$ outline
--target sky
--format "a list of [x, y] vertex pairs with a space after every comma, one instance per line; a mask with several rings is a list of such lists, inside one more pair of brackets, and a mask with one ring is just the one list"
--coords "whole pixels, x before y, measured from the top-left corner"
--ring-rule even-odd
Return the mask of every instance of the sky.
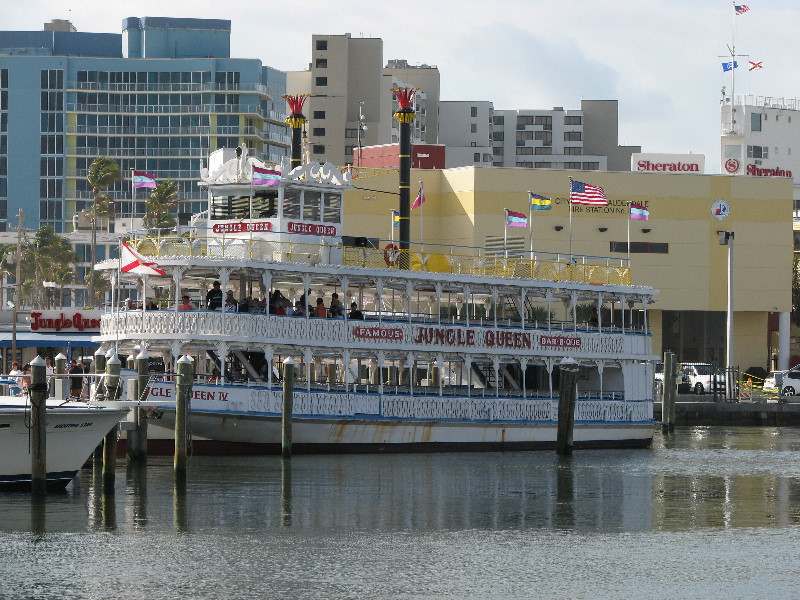
[[[579, 109], [581, 99], [619, 100], [619, 144], [642, 146], [643, 152], [705, 154], [707, 173], [719, 173], [720, 98], [722, 85], [731, 90], [731, 73], [723, 74], [722, 63], [734, 40], [739, 67], [736, 71], [736, 94], [785, 98], [800, 97], [800, 69], [796, 68], [793, 48], [800, 23], [800, 3], [796, 0], [749, 0], [749, 11], [734, 18], [733, 3], [722, 0], [482, 0], [409, 0], [402, 2], [371, 0], [246, 3], [199, 0], [135, 0], [128, 5], [88, 0], [0, 0], [2, 30], [41, 30], [44, 23], [54, 18], [71, 20], [78, 31], [120, 33], [122, 18], [151, 16], [229, 19], [231, 23], [231, 55], [238, 58], [260, 58], [263, 63], [282, 70], [304, 70], [311, 59], [311, 34], [346, 34], [384, 39], [384, 60], [406, 59], [411, 64], [436, 65], [441, 73], [441, 100], [491, 101], [496, 109]], [[750, 60], [763, 63], [763, 69], [748, 71]]]

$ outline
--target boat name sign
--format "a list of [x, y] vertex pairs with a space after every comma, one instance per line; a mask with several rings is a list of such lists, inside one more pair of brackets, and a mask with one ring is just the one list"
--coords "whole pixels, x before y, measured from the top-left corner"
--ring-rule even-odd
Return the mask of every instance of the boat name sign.
[[213, 225], [213, 232], [218, 234], [223, 233], [260, 232], [267, 232], [272, 230], [272, 224], [268, 221], [261, 221], [257, 222], [240, 222], [220, 223]]
[[296, 222], [289, 222], [287, 225], [287, 231], [290, 233], [298, 233], [322, 236], [336, 236], [336, 226], [324, 225], [310, 223]]

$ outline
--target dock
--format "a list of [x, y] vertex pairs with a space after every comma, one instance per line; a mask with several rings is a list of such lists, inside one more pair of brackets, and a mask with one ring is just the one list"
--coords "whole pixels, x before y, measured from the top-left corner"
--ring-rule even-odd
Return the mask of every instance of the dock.
[[[675, 426], [712, 426], [716, 425], [729, 426], [800, 426], [800, 403], [796, 401], [784, 403], [758, 401], [754, 402], [714, 402], [712, 396], [704, 396], [680, 395], [676, 397], [676, 409]], [[657, 400], [654, 404], [654, 419], [660, 421], [662, 417], [662, 405]]]

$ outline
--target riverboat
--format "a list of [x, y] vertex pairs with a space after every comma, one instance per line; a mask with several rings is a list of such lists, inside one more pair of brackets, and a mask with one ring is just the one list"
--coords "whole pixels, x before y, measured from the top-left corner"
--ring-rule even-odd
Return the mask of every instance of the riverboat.
[[[127, 410], [105, 407], [89, 406], [84, 402], [67, 401], [52, 398], [47, 400], [46, 415], [46, 486], [48, 491], [62, 490], [66, 487], [107, 433], [123, 419]], [[1, 396], [0, 401], [0, 491], [29, 491], [31, 487], [31, 406], [27, 396]]]
[[[251, 444], [267, 451], [280, 451], [284, 362], [294, 362], [293, 450], [299, 452], [534, 449], [556, 445], [559, 363], [567, 357], [579, 363], [574, 434], [575, 447], [647, 447], [653, 437], [653, 353], [646, 312], [658, 293], [649, 287], [631, 285], [628, 264], [619, 259], [412, 244], [406, 248], [365, 237], [344, 236], [344, 194], [351, 185], [351, 174], [330, 164], [267, 165], [240, 148], [215, 150], [199, 182], [208, 193], [208, 208], [180, 229], [132, 234], [121, 250], [121, 258], [102, 261], [96, 267], [124, 286], [137, 286], [136, 301], [114, 301], [116, 308], [103, 314], [97, 340], [104, 349], [133, 357], [145, 349], [150, 359], [161, 357], [167, 373], [151, 375], [146, 403], [157, 406], [148, 422], [169, 428], [175, 424], [175, 387], [171, 374], [178, 358], [186, 354], [194, 360], [195, 378], [191, 395], [191, 434], [216, 441]], [[580, 317], [587, 307], [598, 309], [596, 318]]]

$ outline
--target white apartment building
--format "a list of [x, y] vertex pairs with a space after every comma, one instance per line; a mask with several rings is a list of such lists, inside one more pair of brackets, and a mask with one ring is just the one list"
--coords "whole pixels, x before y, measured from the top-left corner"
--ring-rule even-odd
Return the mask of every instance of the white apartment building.
[[491, 142], [494, 166], [545, 169], [570, 169], [612, 171], [629, 171], [631, 154], [642, 151], [640, 146], [618, 146], [618, 102], [614, 100], [582, 100], [580, 110], [566, 110], [562, 107], [555, 107], [551, 110], [495, 110], [492, 117]]
[[397, 106], [391, 87], [411, 86], [420, 88], [415, 99], [416, 116], [412, 136], [414, 141], [424, 141], [436, 132], [435, 106], [438, 101], [439, 85], [438, 68], [429, 66], [413, 67], [403, 60], [393, 60], [384, 68], [383, 59], [383, 41], [379, 38], [352, 38], [350, 34], [337, 35], [312, 35], [312, 59], [306, 71], [287, 71], [287, 91], [291, 94], [310, 94], [303, 111], [308, 120], [306, 143], [306, 152], [311, 160], [332, 162], [339, 165], [358, 164], [358, 147], [395, 143], [399, 140], [399, 127], [392, 115]]
[[491, 140], [493, 136], [493, 104], [488, 101], [440, 101], [438, 118], [439, 128], [438, 143], [446, 146], [446, 167], [451, 168], [463, 166], [489, 167], [494, 164], [493, 151]]
[[721, 109], [721, 174], [763, 177], [791, 177], [794, 182], [794, 197], [795, 217], [800, 217], [800, 99], [748, 96], [736, 96], [736, 107], [732, 115], [729, 96], [723, 97]]

